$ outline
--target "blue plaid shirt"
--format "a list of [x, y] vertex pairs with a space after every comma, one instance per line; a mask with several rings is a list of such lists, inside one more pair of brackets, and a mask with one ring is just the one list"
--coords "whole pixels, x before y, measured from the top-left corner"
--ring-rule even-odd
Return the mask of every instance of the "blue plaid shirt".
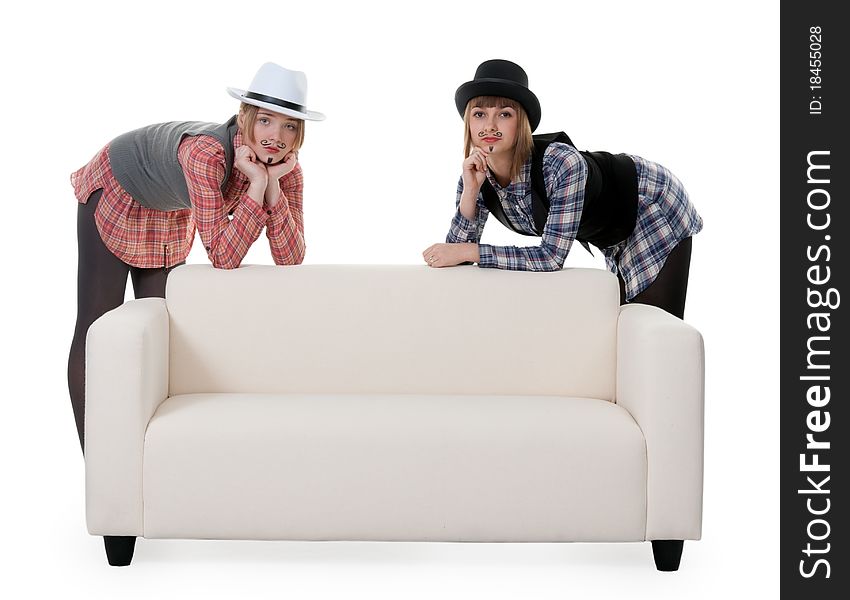
[[[702, 222], [680, 181], [665, 167], [630, 154], [635, 163], [638, 179], [638, 213], [635, 229], [627, 239], [616, 245], [602, 250], [609, 270], [621, 276], [625, 283], [627, 301], [645, 289], [654, 280], [671, 250], [683, 239], [702, 230]], [[496, 246], [479, 243], [480, 267], [535, 271], [551, 271], [561, 269], [576, 236], [582, 212], [587, 171], [586, 161], [574, 147], [560, 143], [551, 143], [543, 156], [543, 175], [550, 208], [540, 244], [536, 246]], [[536, 236], [532, 214], [531, 161], [529, 157], [516, 178], [506, 187], [502, 188], [488, 170], [487, 177], [496, 192], [507, 217], [517, 229]], [[477, 199], [477, 212], [475, 221], [468, 220], [457, 210], [446, 239], [450, 243], [479, 242], [489, 213], [480, 192]], [[456, 206], [460, 203], [463, 187], [462, 177], [458, 184]]]

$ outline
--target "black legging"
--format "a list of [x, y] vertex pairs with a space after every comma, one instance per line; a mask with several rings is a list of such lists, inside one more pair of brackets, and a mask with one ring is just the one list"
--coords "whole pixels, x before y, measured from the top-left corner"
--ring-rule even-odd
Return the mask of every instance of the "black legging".
[[76, 425], [81, 445], [84, 450], [85, 380], [85, 349], [86, 335], [90, 325], [103, 314], [123, 304], [128, 273], [131, 275], [135, 298], [164, 297], [168, 270], [161, 268], [143, 268], [133, 267], [117, 258], [104, 244], [95, 224], [94, 215], [102, 191], [98, 190], [91, 195], [86, 204], [79, 204], [77, 224], [78, 248], [78, 288], [77, 301], [78, 305], [76, 325], [68, 362], [68, 383]]
[[[638, 303], [656, 306], [678, 317], [683, 320], [687, 289], [692, 242], [692, 237], [687, 237], [677, 244], [668, 256], [661, 270], [653, 282], [644, 290], [628, 302], [630, 303]], [[625, 287], [623, 279], [618, 276], [620, 287], [620, 303], [625, 305]]]

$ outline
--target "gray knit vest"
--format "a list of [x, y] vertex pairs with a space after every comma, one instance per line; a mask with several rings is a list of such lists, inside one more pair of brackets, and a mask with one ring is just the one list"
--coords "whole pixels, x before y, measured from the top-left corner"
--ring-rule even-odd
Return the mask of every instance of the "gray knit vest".
[[191, 208], [191, 202], [184, 174], [177, 157], [179, 144], [187, 136], [209, 135], [218, 140], [225, 149], [225, 176], [221, 184], [222, 194], [232, 171], [234, 156], [233, 139], [237, 131], [236, 115], [223, 124], [196, 122], [168, 122], [145, 127], [123, 134], [109, 143], [109, 160], [114, 177], [133, 199], [146, 207], [163, 211], [173, 211]]

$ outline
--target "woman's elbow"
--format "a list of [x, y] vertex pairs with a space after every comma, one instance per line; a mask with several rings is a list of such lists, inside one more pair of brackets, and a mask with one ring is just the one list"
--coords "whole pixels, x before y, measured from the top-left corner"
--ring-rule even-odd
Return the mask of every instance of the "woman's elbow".
[[290, 265], [299, 265], [303, 263], [304, 257], [303, 251], [302, 253], [293, 256], [287, 261], [285, 261], [281, 264]]
[[239, 267], [241, 263], [241, 259], [234, 257], [225, 258], [212, 252], [209, 257], [213, 267], [218, 269], [229, 270], [234, 269]]
[[306, 245], [303, 240], [298, 246], [297, 250], [295, 254], [294, 259], [292, 264], [296, 265], [300, 265], [303, 261], [305, 256], [306, 250]]
[[538, 263], [535, 270], [541, 272], [552, 272], [557, 271], [562, 269], [563, 263], [559, 263], [557, 260], [551, 259], [547, 259]]
[[306, 246], [300, 243], [292, 252], [282, 256], [274, 256], [275, 263], [280, 266], [285, 266], [298, 265], [302, 264], [305, 256]]
[[217, 269], [228, 270], [230, 270], [238, 268], [241, 265], [237, 264], [219, 263], [213, 262], [213, 267]]
[[541, 247], [542, 259], [539, 264], [541, 271], [550, 272], [561, 270], [565, 262], [566, 255], [557, 251], [553, 251], [545, 247]]

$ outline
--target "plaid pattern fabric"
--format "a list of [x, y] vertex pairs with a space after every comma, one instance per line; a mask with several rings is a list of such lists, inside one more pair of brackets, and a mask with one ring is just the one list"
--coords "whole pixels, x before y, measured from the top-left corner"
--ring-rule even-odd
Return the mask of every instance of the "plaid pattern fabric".
[[684, 187], [677, 177], [663, 166], [634, 155], [630, 155], [635, 164], [638, 176], [638, 214], [635, 230], [626, 240], [612, 247], [603, 249], [607, 266], [612, 272], [621, 276], [625, 283], [627, 300], [631, 299], [649, 286], [655, 279], [669, 254], [680, 241], [701, 231], [704, 223], [690, 200]]
[[[303, 177], [300, 165], [280, 180], [282, 199], [271, 209], [265, 209], [247, 196], [248, 178], [234, 167], [222, 195], [221, 184], [225, 174], [225, 156], [223, 147], [211, 136], [194, 136], [183, 139], [178, 150], [178, 160], [184, 172], [193, 209], [166, 212], [144, 207], [134, 200], [118, 183], [111, 172], [107, 145], [88, 164], [71, 175], [71, 182], [78, 201], [84, 204], [95, 190], [102, 189], [103, 193], [95, 214], [95, 222], [106, 246], [120, 259], [130, 265], [143, 268], [171, 267], [185, 260], [189, 253], [197, 230], [213, 265], [222, 268], [235, 268], [239, 265], [250, 247], [265, 226], [275, 264], [298, 264], [303, 260], [305, 249], [303, 233]], [[234, 137], [234, 149], [242, 145], [241, 132]]]
[[[680, 181], [665, 168], [639, 157], [630, 155], [634, 161], [638, 177], [638, 215], [635, 229], [629, 237], [618, 245], [603, 250], [609, 270], [622, 276], [625, 282], [627, 299], [631, 299], [645, 289], [656, 277], [669, 253], [679, 241], [702, 230], [702, 221], [689, 199]], [[479, 244], [480, 266], [513, 270], [552, 271], [562, 267], [577, 232], [583, 206], [587, 167], [582, 155], [572, 146], [558, 143], [548, 145], [543, 162], [543, 173], [550, 204], [549, 216], [545, 225], [540, 245], [523, 247]], [[503, 189], [488, 172], [487, 176], [496, 191], [507, 217], [518, 229], [534, 235], [530, 173], [531, 164], [530, 158], [522, 168], [519, 176]], [[468, 220], [457, 210], [446, 239], [448, 243], [479, 242], [489, 213], [479, 192], [475, 222]], [[459, 208], [463, 186], [462, 177], [458, 186], [456, 204]]]

